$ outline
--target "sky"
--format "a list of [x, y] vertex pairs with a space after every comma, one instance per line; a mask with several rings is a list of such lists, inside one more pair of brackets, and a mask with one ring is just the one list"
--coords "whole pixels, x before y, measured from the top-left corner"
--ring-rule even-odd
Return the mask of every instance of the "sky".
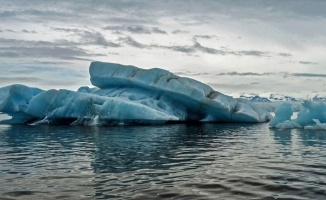
[[274, 93], [301, 97], [318, 95], [326, 97], [326, 0], [275, 0], [271, 1], [261, 0], [151, 0], [72, 0], [68, 1], [54, 0], [0, 0], [0, 87], [16, 83], [47, 89], [54, 88], [65, 88], [75, 90], [84, 85], [90, 86], [88, 67], [92, 61], [111, 62], [132, 65], [146, 69], [153, 68], [162, 68], [182, 76], [193, 78], [208, 84], [216, 90], [229, 95], [236, 96], [242, 93], [249, 94], [267, 94]]

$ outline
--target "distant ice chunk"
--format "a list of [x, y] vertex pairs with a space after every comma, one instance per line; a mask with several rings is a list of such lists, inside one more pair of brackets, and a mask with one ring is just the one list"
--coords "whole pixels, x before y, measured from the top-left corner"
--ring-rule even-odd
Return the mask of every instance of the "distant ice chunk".
[[304, 108], [298, 114], [296, 119], [291, 120], [288, 116], [292, 116], [293, 112], [292, 111], [287, 104], [283, 104], [277, 109], [275, 113], [275, 117], [269, 123], [270, 127], [275, 128], [283, 129], [286, 128], [294, 128], [317, 129], [326, 129], [326, 102], [317, 102], [309, 101], [305, 100], [302, 104]]
[[278, 124], [282, 122], [284, 122], [291, 119], [291, 117], [293, 114], [292, 108], [290, 104], [288, 103], [282, 103], [275, 111], [275, 117], [271, 120], [269, 124], [271, 127], [275, 127]]
[[43, 91], [41, 89], [24, 86], [24, 85], [17, 84], [15, 85], [11, 85], [6, 87], [0, 88], [0, 112], [6, 113], [7, 114], [12, 117], [11, 119], [3, 121], [3, 123], [13, 124], [17, 124], [24, 123], [29, 120], [33, 118], [33, 117], [25, 113], [26, 108], [27, 109], [29, 101], [35, 96]]
[[317, 119], [313, 119], [313, 121], [317, 124], [310, 126], [306, 126], [303, 128], [308, 129], [315, 129], [322, 130], [326, 130], [326, 123], [322, 123]]

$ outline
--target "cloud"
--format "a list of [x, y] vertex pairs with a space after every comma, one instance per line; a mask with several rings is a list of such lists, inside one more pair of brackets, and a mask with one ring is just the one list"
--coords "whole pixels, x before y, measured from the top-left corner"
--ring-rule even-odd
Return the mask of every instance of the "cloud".
[[24, 29], [20, 31], [23, 33], [30, 33], [35, 34], [36, 32], [37, 31], [32, 31]]
[[58, 42], [41, 41], [21, 40], [10, 39], [0, 38], [0, 57], [7, 58], [38, 58], [36, 59], [45, 58], [52, 58], [64, 60], [84, 60], [91, 61], [90, 57], [97, 56], [105, 56], [105, 54], [96, 54], [75, 46], [68, 46], [70, 45]]
[[307, 73], [295, 73], [291, 74], [292, 76], [303, 77], [324, 77], [325, 79], [326, 75], [326, 74], [321, 74]]
[[225, 48], [221, 49], [217, 49], [201, 45], [197, 40], [193, 40], [193, 45], [185, 45], [181, 46], [175, 45], [171, 46], [154, 44], [143, 44], [137, 41], [133, 38], [129, 36], [125, 37], [121, 37], [120, 36], [119, 41], [125, 44], [127, 44], [133, 47], [143, 49], [166, 49], [188, 54], [192, 54], [198, 52], [209, 54], [222, 55], [246, 56], [251, 56], [264, 57], [269, 56], [269, 52], [257, 51], [253, 50], [247, 51], [232, 51]]
[[322, 77], [326, 77], [326, 74], [322, 74], [306, 73], [298, 73], [280, 72], [268, 72], [264, 73], [246, 72], [241, 72], [243, 73], [235, 72], [227, 72], [225, 73], [219, 73], [215, 75], [220, 76], [225, 76], [223, 75], [230, 76], [282, 76], [286, 78], [287, 77], [313, 77], [311, 78], [315, 77], [318, 78]]
[[250, 50], [248, 51], [240, 51], [234, 53], [236, 54], [241, 55], [252, 56], [263, 57], [267, 57], [270, 55], [267, 55], [271, 52], [259, 51], [254, 50]]
[[188, 31], [177, 29], [175, 30], [174, 30], [170, 33], [175, 34], [188, 33], [190, 32]]
[[293, 55], [289, 53], [285, 53], [281, 52], [277, 54], [278, 56], [285, 57], [290, 57]]
[[314, 65], [318, 64], [318, 63], [307, 61], [301, 61], [298, 63], [305, 65]]
[[75, 28], [57, 27], [53, 27], [50, 29], [57, 31], [63, 32], [70, 33], [74, 36], [75, 36], [79, 37], [79, 41], [75, 42], [74, 42], [70, 39], [65, 39], [57, 40], [57, 42], [59, 42], [72, 45], [95, 45], [107, 47], [121, 47], [121, 45], [115, 42], [107, 40], [102, 33], [96, 31], [85, 29]]
[[222, 76], [226, 75], [231, 76], [265, 76], [272, 75], [272, 73], [262, 73], [248, 72], [244, 72], [242, 73], [236, 72], [235, 71], [233, 72], [219, 73], [215, 75]]
[[24, 66], [0, 65], [0, 69], [2, 73], [0, 75], [1, 82], [1, 86], [20, 83], [43, 88], [54, 88], [52, 87], [58, 88], [67, 87], [71, 88], [73, 87], [77, 88], [81, 84], [86, 84], [88, 81], [88, 76], [86, 70], [76, 70], [71, 68], [55, 66]]
[[199, 38], [204, 39], [217, 39], [218, 37], [214, 35], [194, 35], [193, 38], [195, 39]]
[[[85, 50], [79, 48], [65, 47], [57, 47], [53, 46], [51, 47], [0, 47], [0, 55], [1, 57], [22, 58], [52, 58], [66, 60], [76, 60], [93, 61], [88, 57], [97, 56], [106, 56], [103, 54], [97, 54], [89, 53]], [[86, 58], [81, 58], [84, 57]]]
[[138, 42], [134, 39], [133, 38], [128, 36], [129, 37], [121, 37], [120, 36], [119, 41], [129, 45], [133, 47], [139, 48], [142, 49], [150, 48], [150, 46], [143, 44], [142, 44]]
[[135, 34], [167, 34], [167, 32], [157, 27], [149, 27], [138, 25], [131, 25], [127, 26], [107, 26], [102, 29], [106, 30], [110, 30], [115, 32], [113, 33], [127, 32]]
[[84, 32], [80, 34], [81, 38], [81, 43], [85, 45], [86, 44], [95, 45], [111, 47], [120, 47], [120, 44], [110, 41], [107, 40], [101, 33], [97, 32], [84, 31]]

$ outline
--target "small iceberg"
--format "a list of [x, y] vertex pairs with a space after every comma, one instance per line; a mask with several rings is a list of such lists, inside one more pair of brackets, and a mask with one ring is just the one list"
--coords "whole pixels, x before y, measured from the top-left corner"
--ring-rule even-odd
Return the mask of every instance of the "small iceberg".
[[275, 117], [270, 121], [269, 125], [271, 128], [286, 129], [302, 128], [307, 129], [313, 129], [326, 130], [326, 102], [316, 102], [305, 100], [302, 105], [303, 105], [303, 109], [299, 112], [297, 118], [292, 120], [291, 119], [293, 112], [290, 104], [286, 103], [283, 104], [278, 107], [275, 112]]

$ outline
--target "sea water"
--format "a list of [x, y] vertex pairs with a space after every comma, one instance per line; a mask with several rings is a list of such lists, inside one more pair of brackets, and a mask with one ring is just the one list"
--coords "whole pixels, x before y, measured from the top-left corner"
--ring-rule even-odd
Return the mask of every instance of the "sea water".
[[326, 199], [326, 131], [300, 130], [279, 130], [269, 129], [267, 123], [262, 124], [184, 124], [149, 126], [83, 127], [79, 126], [14, 126], [0, 125], [0, 199], [141, 199], [286, 199]]

